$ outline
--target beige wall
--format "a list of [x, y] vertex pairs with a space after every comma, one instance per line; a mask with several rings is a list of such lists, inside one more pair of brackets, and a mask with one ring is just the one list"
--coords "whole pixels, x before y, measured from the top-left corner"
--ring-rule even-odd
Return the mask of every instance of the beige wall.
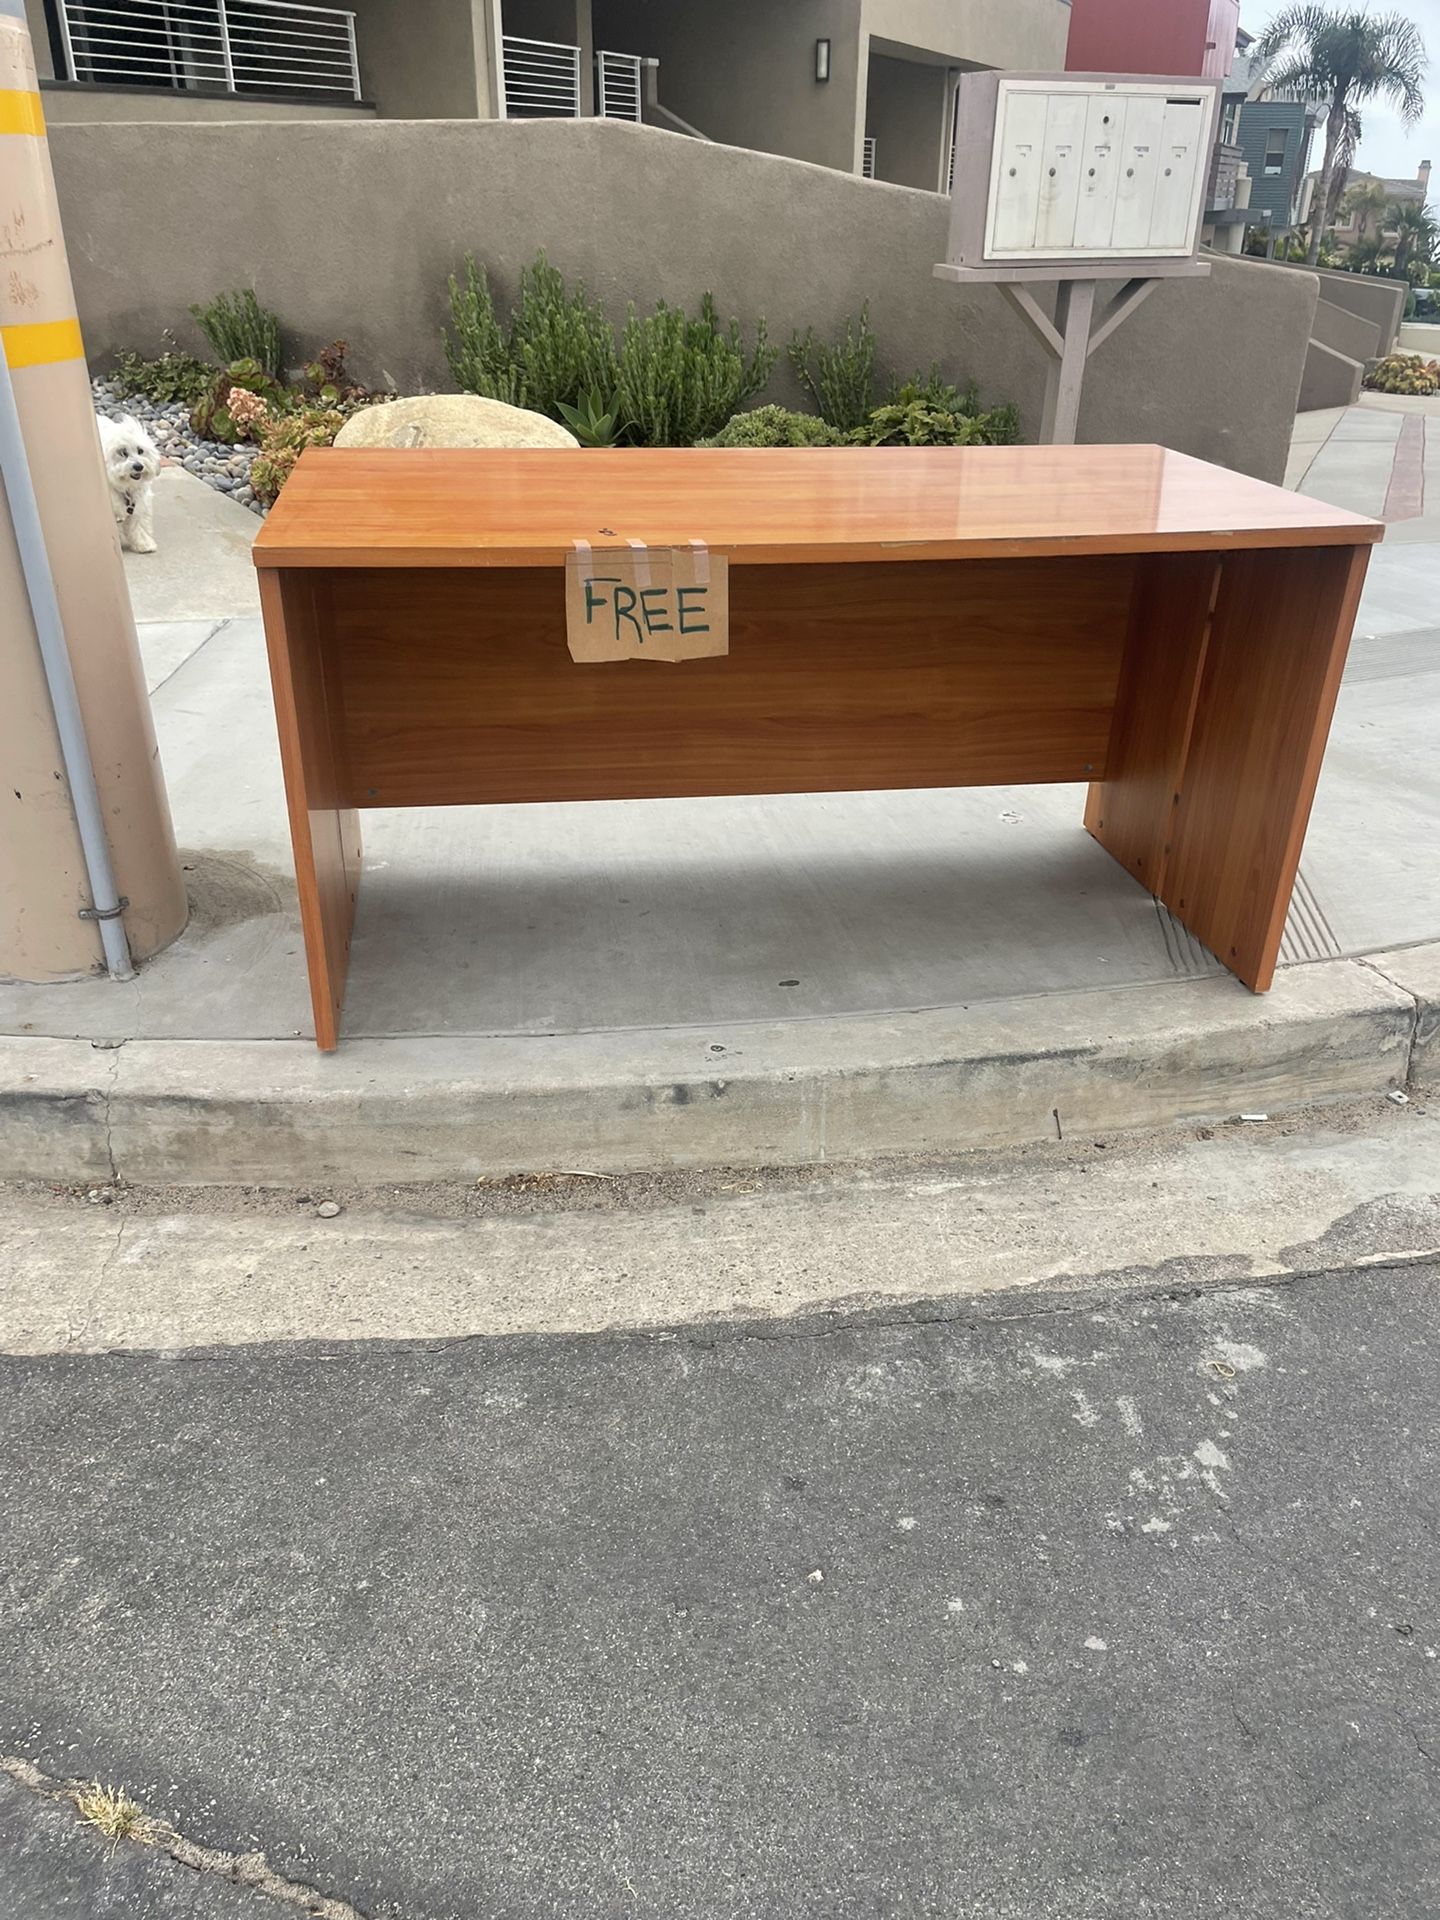
[[[654, 130], [604, 122], [378, 122], [351, 124], [57, 127], [52, 145], [82, 319], [92, 352], [157, 348], [167, 327], [198, 348], [187, 306], [235, 279], [237, 260], [301, 348], [343, 334], [363, 378], [391, 377], [403, 388], [450, 385], [440, 342], [447, 276], [469, 248], [488, 263], [503, 298], [541, 244], [565, 273], [584, 278], [620, 320], [630, 299], [647, 308], [659, 297], [690, 304], [712, 289], [724, 314], [765, 315], [778, 345], [809, 323], [832, 335], [867, 297], [886, 358], [901, 377], [938, 360], [953, 379], [977, 378], [986, 397], [1016, 399], [1031, 433], [1038, 427], [1044, 358], [994, 289], [951, 287], [932, 278], [944, 254], [949, 206], [942, 197]], [[1081, 438], [1162, 443], [1275, 480], [1282, 476], [1318, 283], [1300, 271], [1227, 259], [1207, 279], [1165, 282], [1089, 364]], [[349, 222], [316, 220], [315, 206], [364, 208], [363, 245]], [[153, 246], [152, 208], [166, 205], [166, 246]], [[782, 356], [774, 396], [797, 397]]]
[[[863, 89], [859, 32], [860, 0], [728, 0], [720, 7], [679, 0], [593, 0], [596, 44], [604, 49], [659, 57], [658, 100], [712, 140], [782, 154], [849, 171], [858, 168], [859, 104]], [[821, 84], [814, 79], [815, 42], [823, 36], [832, 39], [831, 80]]]
[[1034, 71], [1063, 70], [1070, 18], [1069, 0], [864, 0], [862, 32], [877, 38], [939, 53], [960, 64]]
[[407, 119], [467, 118], [491, 112], [491, 86], [483, 0], [385, 0], [353, 0], [356, 16], [356, 38], [363, 90], [383, 116]]
[[876, 179], [934, 191], [939, 187], [949, 85], [945, 68], [871, 53], [869, 65], [869, 81], [864, 132], [876, 138]]

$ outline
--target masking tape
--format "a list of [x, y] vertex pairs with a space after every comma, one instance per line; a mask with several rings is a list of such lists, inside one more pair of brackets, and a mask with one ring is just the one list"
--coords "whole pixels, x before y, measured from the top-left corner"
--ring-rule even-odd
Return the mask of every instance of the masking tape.
[[7, 361], [12, 371], [85, 357], [79, 319], [71, 319], [0, 326]]
[[580, 572], [582, 580], [589, 580], [593, 578], [593, 555], [591, 543], [582, 539], [576, 539], [573, 544], [580, 563]]
[[636, 584], [641, 591], [648, 589], [652, 583], [647, 547], [643, 541], [632, 539], [627, 542], [634, 556]]
[[708, 547], [704, 542], [698, 539], [692, 539], [690, 544], [694, 557], [694, 575], [696, 584], [700, 586], [708, 586], [710, 581], [710, 569]]
[[4, 88], [0, 90], [0, 134], [11, 134], [39, 136], [44, 134], [45, 126], [40, 93], [27, 90]]

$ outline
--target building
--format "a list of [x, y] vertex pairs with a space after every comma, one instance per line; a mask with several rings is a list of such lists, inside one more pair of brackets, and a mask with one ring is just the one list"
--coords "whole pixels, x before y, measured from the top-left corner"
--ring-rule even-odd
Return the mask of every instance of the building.
[[1246, 231], [1255, 217], [1251, 211], [1252, 185], [1244, 153], [1239, 143], [1239, 127], [1246, 89], [1244, 52], [1254, 37], [1238, 29], [1230, 72], [1222, 78], [1219, 116], [1207, 183], [1202, 243], [1215, 250], [1232, 254], [1243, 252]]
[[1245, 159], [1238, 142], [1238, 124], [1246, 83], [1231, 78], [1236, 53], [1250, 44], [1251, 37], [1238, 28], [1239, 0], [1077, 0], [1073, 0], [1066, 64], [1071, 72], [1138, 73], [1219, 79], [1222, 83], [1219, 119], [1209, 165], [1202, 235], [1204, 245], [1235, 255], [1243, 249], [1245, 231], [1251, 220]]
[[1273, 243], [1289, 232], [1299, 217], [1300, 193], [1313, 141], [1316, 123], [1323, 110], [1304, 102], [1275, 98], [1247, 99], [1240, 112], [1238, 140], [1252, 184], [1251, 209], [1257, 223], [1268, 228]]
[[1229, 73], [1239, 25], [1240, 0], [1073, 0], [1065, 67], [1074, 72], [1127, 73], [1223, 78]]
[[[1413, 179], [1391, 179], [1352, 169], [1348, 174], [1336, 220], [1329, 231], [1335, 247], [1344, 251], [1366, 242], [1393, 239], [1395, 230], [1386, 218], [1389, 207], [1395, 203], [1425, 205], [1429, 196], [1431, 162], [1424, 160]], [[1306, 174], [1302, 187], [1303, 219], [1307, 219], [1319, 187], [1319, 170]]]
[[720, 7], [697, 0], [355, 0], [352, 9], [265, 0], [26, 0], [51, 120], [262, 117], [528, 118], [604, 114], [936, 191], [948, 187], [958, 75], [967, 68], [1060, 69], [1064, 64], [1071, 0], [728, 0]]
[[1267, 230], [1272, 252], [1290, 232], [1298, 218], [1301, 189], [1317, 126], [1324, 116], [1324, 106], [1289, 94], [1279, 95], [1266, 85], [1264, 69], [1247, 55], [1251, 37], [1243, 34], [1232, 73], [1232, 83], [1241, 97], [1233, 134], [1251, 182], [1250, 207], [1252, 223]]

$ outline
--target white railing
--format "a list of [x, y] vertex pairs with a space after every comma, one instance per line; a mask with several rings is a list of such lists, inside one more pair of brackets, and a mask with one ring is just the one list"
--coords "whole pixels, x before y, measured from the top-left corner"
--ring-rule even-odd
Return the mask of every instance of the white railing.
[[640, 122], [642, 118], [642, 62], [639, 56], [601, 51], [596, 54], [597, 97], [596, 110], [600, 116]]
[[875, 136], [864, 136], [863, 149], [862, 171], [863, 177], [871, 179], [875, 178], [876, 152], [877, 142]]
[[57, 14], [70, 80], [90, 85], [159, 87], [179, 91], [281, 93], [362, 98], [352, 11], [300, 4], [298, 0], [57, 0]]
[[579, 117], [581, 110], [581, 48], [507, 35], [503, 39], [503, 75], [507, 117]]

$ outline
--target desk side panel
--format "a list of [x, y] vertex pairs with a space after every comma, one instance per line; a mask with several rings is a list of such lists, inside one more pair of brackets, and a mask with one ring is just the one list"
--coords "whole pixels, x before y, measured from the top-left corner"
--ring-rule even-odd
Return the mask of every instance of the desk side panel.
[[1087, 829], [1131, 873], [1154, 893], [1161, 890], [1193, 727], [1222, 565], [1216, 554], [1149, 555], [1140, 561], [1107, 758], [1106, 779], [1090, 787], [1085, 816]]
[[1171, 910], [1216, 956], [1256, 992], [1268, 989], [1272, 980], [1369, 556], [1369, 546], [1225, 556], [1175, 814], [1172, 846], [1158, 891]]
[[566, 648], [562, 570], [370, 571], [334, 575], [334, 612], [353, 805], [396, 806], [742, 794], [1087, 780], [1102, 775], [1136, 562], [1131, 555], [1016, 561], [868, 563], [828, 567], [732, 567], [730, 654], [676, 665], [638, 661], [575, 665]]
[[333, 663], [333, 631], [329, 613], [329, 575], [262, 571], [259, 581], [318, 1047], [328, 1052], [337, 1046], [361, 864], [361, 841], [358, 814], [346, 801], [349, 779], [345, 764]]

